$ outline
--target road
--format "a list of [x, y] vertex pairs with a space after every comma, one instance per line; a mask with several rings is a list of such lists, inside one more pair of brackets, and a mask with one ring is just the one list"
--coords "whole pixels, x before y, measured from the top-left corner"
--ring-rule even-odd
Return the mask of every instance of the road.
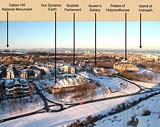
[[[41, 109], [33, 112], [24, 114], [17, 116], [12, 117], [4, 119], [2, 119], [1, 118], [0, 123], [3, 122], [16, 119], [19, 118], [31, 115], [39, 113], [48, 112], [59, 112], [67, 109], [72, 107], [84, 104], [92, 103], [101, 101], [113, 99], [125, 97], [137, 95], [149, 93], [151, 93], [155, 92], [160, 91], [160, 89], [156, 89], [144, 87], [137, 84], [123, 77], [119, 76], [118, 77], [134, 85], [139, 88], [139, 91], [138, 91], [134, 93], [123, 95], [115, 96], [111, 97], [107, 97], [93, 100], [86, 101], [74, 103], [60, 102], [58, 102], [50, 100], [44, 96], [40, 88], [37, 85], [36, 88], [37, 94], [39, 95], [44, 102], [44, 108]], [[49, 108], [53, 106], [58, 106], [59, 108], [60, 109], [56, 109], [54, 110]], [[47, 103], [51, 103], [50, 105]]]
[[[39, 88], [39, 86], [38, 88], [36, 84], [36, 90], [38, 95], [39, 93], [39, 95], [44, 102], [45, 105], [44, 108], [46, 111], [47, 112], [55, 112], [63, 110], [63, 105], [60, 103], [53, 101], [50, 100], [44, 96], [42, 92]], [[49, 102], [53, 104], [52, 106], [59, 106], [60, 107], [59, 110], [50, 110], [49, 107], [50, 107], [48, 103]]]

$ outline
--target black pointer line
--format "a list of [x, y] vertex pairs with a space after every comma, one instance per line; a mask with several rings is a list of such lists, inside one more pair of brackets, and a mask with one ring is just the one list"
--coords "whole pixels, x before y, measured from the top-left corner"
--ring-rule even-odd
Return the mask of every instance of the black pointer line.
[[56, 11], [55, 13], [55, 84], [57, 82], [57, 78], [56, 69], [57, 61], [56, 56], [57, 58], [56, 54], [57, 56], [57, 43], [56, 45], [57, 41], [57, 36], [56, 32], [57, 32], [56, 28], [57, 26], [56, 21], [57, 23], [56, 15]]
[[75, 13], [73, 13], [73, 65], [75, 65]]
[[125, 13], [125, 60], [127, 60], [127, 13]]
[[140, 12], [140, 46], [138, 47], [142, 48], [142, 16]]
[[9, 45], [9, 29], [8, 31], [9, 27], [8, 19], [9, 15], [8, 17], [8, 11], [7, 14], [7, 45], [6, 45], [8, 49]]
[[95, 67], [97, 64], [97, 55], [96, 57], [97, 53], [97, 16], [95, 12]]

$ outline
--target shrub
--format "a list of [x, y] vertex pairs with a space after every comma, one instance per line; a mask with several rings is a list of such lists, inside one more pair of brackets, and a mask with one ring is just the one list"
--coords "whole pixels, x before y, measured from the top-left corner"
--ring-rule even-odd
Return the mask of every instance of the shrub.
[[78, 119], [77, 121], [71, 124], [70, 127], [83, 127], [83, 125]]
[[86, 120], [88, 124], [91, 124], [93, 121], [93, 119], [91, 115], [89, 116], [88, 116]]
[[128, 127], [130, 125], [134, 127], [136, 127], [137, 126], [139, 121], [138, 118], [134, 117], [132, 117], [130, 121], [127, 122]]
[[142, 114], [142, 116], [147, 116], [151, 114], [152, 113], [148, 110], [144, 110]]

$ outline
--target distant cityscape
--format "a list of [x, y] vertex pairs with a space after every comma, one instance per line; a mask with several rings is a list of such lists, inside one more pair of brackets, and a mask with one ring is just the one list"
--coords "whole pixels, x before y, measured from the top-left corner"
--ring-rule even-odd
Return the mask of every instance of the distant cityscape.
[[[146, 100], [149, 96], [157, 95], [158, 94], [160, 78], [160, 54], [150, 50], [142, 51], [141, 52], [129, 50], [126, 59], [125, 58], [123, 50], [112, 50], [104, 52], [108, 50], [100, 50], [97, 53], [97, 62], [95, 66], [95, 55], [93, 49], [77, 49], [74, 62], [72, 49], [58, 49], [55, 62], [55, 55], [54, 50], [50, 49], [24, 50], [19, 49], [21, 50], [2, 50], [0, 53], [0, 122], [5, 123], [11, 119], [20, 118], [24, 118], [29, 115], [31, 119], [36, 114], [43, 118], [43, 112], [56, 112], [56, 116], [61, 116], [60, 113], [66, 111], [66, 115], [70, 114], [73, 115], [71, 111], [76, 109], [74, 108], [83, 109], [87, 118], [83, 121], [79, 121], [79, 115], [76, 116], [77, 120], [67, 124], [71, 127], [75, 125], [78, 126], [82, 124], [88, 125], [92, 122], [96, 122], [99, 118], [99, 120], [106, 117], [102, 115], [95, 116], [89, 115], [91, 111], [86, 113], [86, 107], [83, 108], [79, 105], [92, 106], [96, 103], [99, 103], [95, 106], [103, 106], [99, 109], [103, 111], [102, 107], [106, 107], [107, 102], [113, 100], [113, 110], [108, 110], [110, 114], [116, 113], [141, 102], [142, 100]], [[132, 97], [137, 97], [132, 101], [130, 101]], [[122, 100], [119, 105], [119, 101], [114, 100], [118, 99]], [[124, 102], [126, 97], [129, 101]], [[63, 123], [63, 119], [59, 119], [62, 123]], [[67, 118], [68, 122], [71, 118]], [[48, 117], [51, 118], [55, 115]], [[118, 106], [124, 106], [122, 108]], [[129, 122], [129, 120], [125, 122]]]
[[[33, 52], [31, 51], [36, 52], [42, 52], [53, 53], [55, 51], [53, 47], [53, 49], [51, 48], [37, 48], [33, 49], [0, 49], [0, 52], [15, 52], [19, 53], [18, 52], [22, 53]], [[149, 49], [128, 49], [128, 52], [131, 53], [136, 53], [151, 54], [160, 54], [160, 50], [154, 49], [156, 50], [152, 49], [153, 50]], [[76, 52], [79, 53], [94, 53], [95, 49], [91, 48], [76, 48]], [[97, 52], [118, 52], [116, 53], [120, 52], [120, 53], [124, 52], [124, 49], [97, 49]], [[71, 53], [73, 52], [73, 49], [71, 48], [57, 48], [58, 52]]]

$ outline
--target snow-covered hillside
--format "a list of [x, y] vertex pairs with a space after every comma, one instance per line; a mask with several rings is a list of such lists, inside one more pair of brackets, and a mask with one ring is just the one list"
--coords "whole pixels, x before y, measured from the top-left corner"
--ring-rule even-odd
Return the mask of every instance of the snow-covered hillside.
[[[96, 123], [96, 127], [134, 127], [129, 124], [129, 123], [133, 124], [134, 122], [138, 125], [135, 126], [138, 127], [159, 127], [160, 123], [160, 95], [156, 95], [140, 103], [134, 107], [122, 112], [105, 118], [101, 120]], [[149, 113], [145, 115], [145, 111], [146, 112], [148, 111], [152, 113], [150, 115]], [[135, 119], [131, 122], [129, 121], [134, 118]], [[137, 121], [137, 123], [135, 122]]]
[[118, 91], [120, 90], [120, 83], [124, 83], [125, 82], [118, 78], [112, 78], [104, 76], [95, 75], [91, 73], [83, 72], [82, 72], [78, 74], [86, 78], [91, 79], [98, 83], [99, 84], [107, 87], [108, 88]]

